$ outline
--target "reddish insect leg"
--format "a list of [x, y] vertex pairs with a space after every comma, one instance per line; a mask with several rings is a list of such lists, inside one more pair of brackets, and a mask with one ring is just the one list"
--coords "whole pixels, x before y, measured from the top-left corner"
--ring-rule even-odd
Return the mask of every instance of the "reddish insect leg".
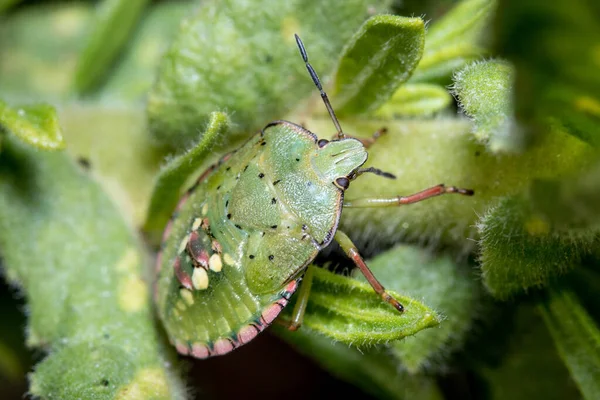
[[369, 283], [380, 297], [386, 302], [390, 304], [399, 311], [404, 312], [404, 306], [388, 293], [380, 282], [375, 277], [358, 252], [357, 248], [346, 234], [338, 230], [334, 237], [346, 254], [355, 264], [361, 271]]
[[452, 193], [460, 194], [470, 196], [474, 194], [474, 191], [470, 189], [464, 189], [453, 186], [445, 186], [443, 183], [411, 195], [405, 196], [398, 196], [390, 198], [363, 198], [352, 200], [348, 200], [344, 202], [344, 207], [352, 207], [356, 208], [367, 207], [387, 207], [403, 205], [415, 203], [433, 197], [445, 194]]
[[[346, 138], [353, 138], [360, 141], [366, 149], [367, 148], [368, 148], [376, 142], [378, 138], [379, 138], [386, 133], [387, 133], [387, 128], [381, 128], [374, 132], [371, 138], [361, 138], [346, 134], [345, 135]], [[333, 139], [338, 139], [337, 134]]]

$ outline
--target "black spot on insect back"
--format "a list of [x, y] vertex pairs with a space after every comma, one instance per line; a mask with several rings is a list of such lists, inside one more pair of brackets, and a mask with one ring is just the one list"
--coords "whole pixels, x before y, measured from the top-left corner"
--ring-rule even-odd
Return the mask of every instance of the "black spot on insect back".
[[276, 204], [277, 202], [276, 198], [272, 198], [271, 200], [271, 204]]
[[260, 179], [264, 178], [265, 174], [264, 176], [264, 173], [259, 173], [258, 176]]
[[276, 225], [272, 225], [271, 228], [273, 229], [277, 229], [278, 226]]
[[268, 258], [270, 261], [273, 261], [274, 257], [274, 255], [269, 255]]
[[273, 183], [274, 186], [281, 182], [281, 179], [279, 179], [275, 181]]
[[231, 215], [232, 217], [231, 213], [228, 213], [227, 216], [228, 219], [231, 219]]
[[255, 256], [251, 254], [250, 256], [249, 254], [249, 258], [251, 259], [254, 259], [255, 257]]

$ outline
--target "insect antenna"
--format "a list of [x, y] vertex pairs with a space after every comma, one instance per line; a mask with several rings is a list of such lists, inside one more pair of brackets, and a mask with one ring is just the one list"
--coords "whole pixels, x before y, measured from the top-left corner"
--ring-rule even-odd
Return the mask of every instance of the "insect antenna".
[[355, 172], [351, 178], [352, 179], [354, 179], [359, 176], [365, 173], [372, 173], [379, 176], [390, 179], [396, 179], [396, 176], [388, 172], [383, 171], [377, 168], [371, 167], [367, 168], [363, 168], [359, 169]]
[[345, 137], [340, 124], [336, 116], [328, 97], [326, 93], [323, 89], [319, 78], [316, 72], [309, 62], [306, 50], [299, 36], [295, 34], [295, 38], [301, 55], [306, 65], [306, 67], [314, 83], [319, 90], [322, 99], [337, 130], [337, 135], [340, 140]]

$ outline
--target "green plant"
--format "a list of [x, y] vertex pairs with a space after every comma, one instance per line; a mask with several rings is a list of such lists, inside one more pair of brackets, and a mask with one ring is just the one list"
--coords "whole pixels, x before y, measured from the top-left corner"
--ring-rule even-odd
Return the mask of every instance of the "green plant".
[[[294, 121], [323, 136], [335, 132], [296, 50], [293, 33], [303, 36], [313, 64], [325, 83], [345, 132], [365, 137], [383, 126], [389, 130], [370, 150], [369, 165], [395, 173], [397, 180], [361, 179], [349, 189], [348, 196], [408, 194], [443, 181], [475, 189], [475, 197], [448, 196], [405, 207], [345, 210], [340, 225], [369, 257], [368, 263], [385, 286], [417, 305], [427, 319], [398, 322], [379, 312], [380, 307], [357, 280], [316, 269], [304, 327], [296, 333], [273, 329], [302, 353], [310, 355], [334, 375], [382, 398], [438, 399], [465, 395], [444, 382], [469, 376], [468, 389], [476, 398], [597, 398], [600, 394], [600, 338], [597, 290], [600, 286], [598, 243], [600, 183], [600, 74], [600, 9], [590, 1], [465, 0], [460, 2], [322, 1], [197, 1], [157, 2], [105, 0], [96, 11], [89, 3], [0, 1], [0, 251], [5, 279], [25, 296], [28, 314], [25, 344], [45, 352], [29, 379], [29, 393], [42, 398], [186, 398], [178, 362], [154, 316], [151, 301], [152, 259], [163, 228], [190, 176], [198, 173], [275, 118]], [[0, 375], [14, 378], [26, 367], [8, 338], [19, 327], [4, 323], [0, 333]], [[317, 261], [339, 271], [349, 266], [332, 254]], [[400, 15], [423, 15], [431, 21]], [[214, 121], [220, 115], [228, 130]]]

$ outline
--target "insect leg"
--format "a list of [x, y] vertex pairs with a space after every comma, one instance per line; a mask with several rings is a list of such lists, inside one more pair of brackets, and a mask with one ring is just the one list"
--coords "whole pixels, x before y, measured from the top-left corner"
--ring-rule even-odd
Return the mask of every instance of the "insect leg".
[[375, 291], [382, 299], [384, 301], [390, 304], [399, 311], [404, 312], [404, 306], [388, 293], [380, 282], [376, 278], [364, 261], [358, 252], [357, 248], [347, 235], [338, 230], [334, 237], [346, 254], [355, 264], [361, 271], [369, 283]]
[[445, 186], [443, 183], [411, 195], [405, 196], [399, 196], [388, 198], [363, 198], [344, 201], [343, 206], [353, 208], [376, 207], [390, 207], [416, 203], [429, 198], [449, 193], [453, 193], [470, 196], [474, 194], [474, 190], [468, 189], [458, 188], [454, 186]]
[[282, 326], [291, 331], [297, 331], [302, 325], [312, 285], [313, 275], [313, 268], [316, 267], [309, 266], [303, 276], [298, 293], [297, 298], [292, 314], [292, 318], [290, 319], [281, 315], [274, 321], [277, 325]]
[[[351, 135], [345, 134], [345, 137], [349, 138], [353, 138], [360, 141], [364, 146], [365, 148], [369, 148], [372, 145], [383, 135], [387, 133], [387, 128], [383, 127], [374, 132], [370, 138], [364, 138], [356, 137]], [[333, 136], [333, 140], [338, 139], [337, 135]]]
[[316, 267], [309, 266], [306, 271], [302, 280], [301, 284], [295, 305], [292, 314], [292, 319], [286, 327], [291, 331], [295, 331], [299, 329], [302, 324], [308, 301], [311, 289], [313, 277], [313, 268]]

